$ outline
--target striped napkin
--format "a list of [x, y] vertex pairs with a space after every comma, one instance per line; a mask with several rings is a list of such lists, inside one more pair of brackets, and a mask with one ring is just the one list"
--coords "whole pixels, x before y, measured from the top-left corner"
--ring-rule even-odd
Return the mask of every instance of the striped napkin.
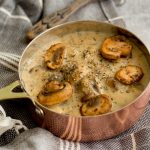
[[[149, 150], [150, 148], [150, 106], [148, 106], [144, 114], [140, 120], [131, 128], [127, 131], [114, 138], [106, 140], [87, 143], [79, 143], [66, 141], [54, 136], [49, 132], [43, 129], [37, 127], [30, 116], [28, 109], [28, 103], [31, 103], [27, 100], [17, 101], [13, 101], [1, 101], [0, 103], [2, 111], [0, 111], [0, 116], [3, 116], [3, 118], [0, 117], [3, 121], [8, 118], [15, 122], [14, 120], [20, 120], [19, 123], [26, 130], [18, 135], [15, 129], [15, 124], [0, 136], [0, 150], [17, 150], [60, 150], [106, 150]], [[36, 22], [43, 16], [50, 14], [58, 10], [67, 6], [67, 5], [74, 0], [59, 0], [59, 2], [55, 0], [25, 0], [0, 0], [0, 88], [1, 88], [18, 79], [18, 75], [17, 70], [18, 66], [18, 62], [23, 51], [27, 44], [25, 37], [25, 34], [28, 28], [32, 26]], [[143, 0], [134, 0], [132, 1], [127, 1], [123, 6], [114, 8], [118, 9], [121, 14], [117, 17], [121, 19], [120, 15], [125, 16], [125, 20], [128, 28], [132, 30], [140, 36], [145, 42], [145, 43], [149, 43], [148, 36], [150, 40], [150, 30], [149, 26], [150, 22], [150, 8], [146, 7], [150, 5], [150, 0], [141, 1]], [[105, 11], [109, 8], [103, 9], [96, 0], [92, 2], [70, 17], [67, 21], [78, 20], [99, 20], [101, 21], [116, 20], [116, 18], [108, 18], [108, 10], [105, 15]], [[114, 7], [112, 0], [104, 0], [108, 3]], [[3, 124], [0, 119], [0, 132]], [[144, 29], [141, 34], [140, 29]]]

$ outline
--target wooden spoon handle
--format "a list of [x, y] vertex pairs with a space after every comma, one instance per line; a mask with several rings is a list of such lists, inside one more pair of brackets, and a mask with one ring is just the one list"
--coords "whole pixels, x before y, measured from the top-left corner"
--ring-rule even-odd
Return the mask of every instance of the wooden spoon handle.
[[30, 40], [34, 39], [35, 37], [47, 29], [48, 29], [63, 22], [71, 15], [80, 8], [84, 6], [93, 0], [74, 0], [69, 6], [54, 13], [50, 15], [45, 17], [34, 25], [35, 26], [31, 27], [27, 33], [27, 38]]

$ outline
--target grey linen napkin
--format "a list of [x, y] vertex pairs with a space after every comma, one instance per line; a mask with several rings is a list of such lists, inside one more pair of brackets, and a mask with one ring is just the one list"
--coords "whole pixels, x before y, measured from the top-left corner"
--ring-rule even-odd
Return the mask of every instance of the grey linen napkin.
[[[70, 149], [71, 150], [79, 149], [84, 150], [92, 149], [95, 150], [100, 149], [121, 150], [139, 149], [146, 150], [150, 149], [150, 126], [149, 128], [150, 120], [150, 106], [148, 106], [144, 114], [140, 120], [131, 128], [129, 130], [114, 138], [106, 140], [87, 143], [78, 143], [66, 141], [56, 137], [47, 131], [43, 129], [37, 127], [30, 116], [28, 109], [28, 103], [31, 103], [27, 100], [17, 101], [13, 101], [9, 100], [11, 101], [0, 102], [0, 105], [2, 105], [8, 115], [15, 119], [19, 119], [30, 129], [24, 132], [17, 136], [14, 130], [10, 130], [3, 134], [0, 138], [0, 145], [6, 145], [0, 148], [1, 149], [10, 149], [14, 150], [18, 149], [25, 150], [23, 149], [40, 150], [53, 150], [57, 149], [66, 150]], [[3, 87], [14, 81], [18, 79], [18, 75], [16, 71], [17, 66], [17, 62], [20, 56], [27, 44], [25, 38], [25, 34], [28, 28], [32, 26], [35, 22], [39, 20], [42, 15], [47, 15], [52, 13], [68, 5], [72, 0], [60, 0], [59, 2], [55, 0], [25, 0], [27, 1], [19, 0], [0, 0], [0, 87]], [[149, 17], [150, 10], [148, 7], [150, 0], [145, 0], [143, 4], [141, 0], [135, 0], [131, 1], [127, 1], [125, 5], [121, 7], [117, 7], [121, 15], [125, 16], [125, 20], [127, 24], [127, 28], [130, 29], [139, 35], [145, 42], [145, 43], [149, 43], [150, 37], [145, 33], [150, 33], [150, 28], [148, 28], [150, 21]], [[77, 20], [89, 19], [94, 20], [106, 21], [105, 15], [104, 15], [97, 2], [92, 1], [94, 2], [86, 6], [80, 10], [68, 19], [68, 21]], [[139, 30], [140, 27], [143, 30]], [[12, 143], [12, 139], [14, 139]]]

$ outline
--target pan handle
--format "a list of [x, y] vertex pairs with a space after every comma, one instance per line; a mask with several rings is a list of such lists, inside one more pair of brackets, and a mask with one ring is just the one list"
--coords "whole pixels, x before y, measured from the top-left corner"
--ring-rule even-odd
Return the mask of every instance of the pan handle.
[[[5, 87], [1, 89], [0, 90], [0, 101], [6, 100], [11, 99], [9, 100], [17, 99], [26, 98], [30, 98], [27, 94], [27, 93], [22, 90], [21, 85], [19, 80], [16, 81]], [[44, 117], [44, 113], [42, 109], [36, 105], [36, 103], [31, 99], [32, 102], [35, 107], [35, 112], [38, 116], [38, 118], [39, 116], [41, 121]]]
[[11, 99], [22, 98], [29, 98], [29, 97], [26, 92], [23, 91], [21, 87], [20, 82], [18, 79], [17, 81], [16, 81], [5, 87], [1, 89], [0, 90], [0, 101], [3, 100]]

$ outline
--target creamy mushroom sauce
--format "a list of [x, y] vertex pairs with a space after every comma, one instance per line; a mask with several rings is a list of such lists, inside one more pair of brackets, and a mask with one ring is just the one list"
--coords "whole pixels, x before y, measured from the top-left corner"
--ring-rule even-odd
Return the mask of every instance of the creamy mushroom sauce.
[[[44, 62], [43, 56], [48, 48], [53, 44], [59, 43], [63, 43], [66, 47], [65, 52], [65, 57], [63, 65], [68, 64], [76, 63], [80, 65], [81, 64], [85, 65], [86, 69], [85, 69], [88, 73], [88, 77], [93, 79], [94, 77], [102, 94], [106, 94], [110, 96], [112, 101], [112, 110], [110, 111], [115, 111], [119, 109], [128, 104], [141, 94], [144, 89], [148, 83], [149, 79], [150, 69], [145, 57], [139, 49], [133, 42], [129, 41], [133, 45], [132, 54], [132, 58], [121, 58], [116, 61], [118, 62], [110, 62], [104, 59], [100, 54], [99, 50], [103, 41], [106, 37], [113, 36], [109, 33], [105, 33], [88, 31], [84, 32], [85, 31], [75, 32], [63, 35], [59, 37], [54, 38], [53, 41], [49, 41], [49, 47], [43, 47], [42, 51], [37, 51], [28, 62], [25, 66], [22, 75], [25, 85], [26, 90], [32, 98], [36, 100], [38, 94], [42, 88], [42, 87], [54, 73], [56, 78], [62, 79], [62, 75], [59, 70], [53, 71], [47, 68]], [[106, 85], [105, 81], [107, 77], [114, 77], [115, 73], [121, 67], [127, 65], [135, 65], [139, 66], [143, 69], [144, 75], [141, 81], [132, 85], [124, 85], [116, 81], [116, 83], [118, 90], [115, 91]], [[79, 109], [82, 104], [80, 101], [83, 94], [80, 88], [76, 84], [74, 87], [74, 92], [71, 98], [65, 102], [61, 104], [54, 105], [48, 108], [56, 112], [66, 114], [77, 116], [80, 116], [80, 112]]]

